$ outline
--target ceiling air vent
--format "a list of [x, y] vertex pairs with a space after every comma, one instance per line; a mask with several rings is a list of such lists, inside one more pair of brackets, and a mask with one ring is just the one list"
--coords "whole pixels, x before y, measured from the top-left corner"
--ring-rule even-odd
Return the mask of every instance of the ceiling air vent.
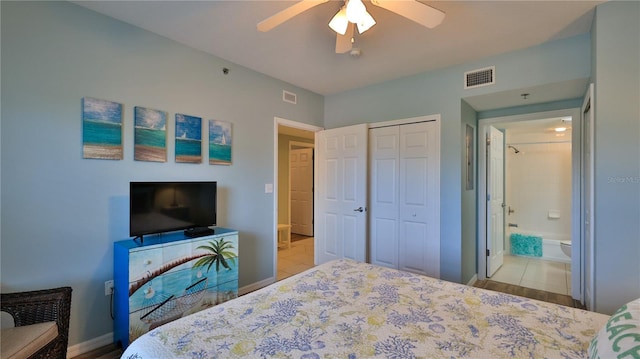
[[470, 71], [464, 73], [465, 89], [473, 88], [482, 86], [491, 85], [495, 83], [495, 66], [491, 66], [486, 68]]
[[297, 95], [294, 93], [283, 90], [283, 101], [286, 102], [294, 104], [298, 103], [297, 102]]

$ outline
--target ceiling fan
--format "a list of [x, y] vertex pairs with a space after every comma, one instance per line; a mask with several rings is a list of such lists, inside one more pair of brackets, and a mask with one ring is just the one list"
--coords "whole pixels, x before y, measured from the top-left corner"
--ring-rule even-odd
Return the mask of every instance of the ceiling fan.
[[[357, 26], [359, 34], [363, 33], [377, 23], [368, 12], [362, 0], [345, 0], [345, 4], [334, 16], [328, 24], [337, 34], [336, 39], [336, 53], [346, 53], [352, 49], [354, 29]], [[437, 26], [443, 21], [445, 14], [439, 10], [415, 0], [371, 0], [371, 4], [383, 8], [413, 21], [428, 28], [433, 28]], [[257, 29], [262, 32], [267, 32], [299, 14], [330, 0], [302, 0], [257, 24]]]

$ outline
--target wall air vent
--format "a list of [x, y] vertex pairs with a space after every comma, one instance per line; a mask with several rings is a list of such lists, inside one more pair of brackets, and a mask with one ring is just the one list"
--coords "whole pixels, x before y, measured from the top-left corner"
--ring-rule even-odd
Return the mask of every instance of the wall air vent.
[[495, 66], [491, 66], [486, 68], [469, 71], [464, 73], [464, 81], [465, 85], [464, 88], [467, 89], [491, 85], [495, 84]]
[[283, 101], [286, 102], [294, 104], [298, 103], [297, 102], [297, 95], [294, 93], [284, 90], [283, 91]]

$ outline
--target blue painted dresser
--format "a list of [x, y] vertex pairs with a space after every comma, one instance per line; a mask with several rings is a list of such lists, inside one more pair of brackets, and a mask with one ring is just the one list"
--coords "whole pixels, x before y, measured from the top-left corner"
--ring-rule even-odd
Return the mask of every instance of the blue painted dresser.
[[144, 236], [144, 241], [128, 239], [114, 243], [114, 307], [115, 317], [114, 340], [125, 348], [139, 336], [160, 325], [237, 297], [238, 289], [238, 232], [232, 229], [216, 228], [214, 234], [193, 238], [186, 237], [182, 232]]

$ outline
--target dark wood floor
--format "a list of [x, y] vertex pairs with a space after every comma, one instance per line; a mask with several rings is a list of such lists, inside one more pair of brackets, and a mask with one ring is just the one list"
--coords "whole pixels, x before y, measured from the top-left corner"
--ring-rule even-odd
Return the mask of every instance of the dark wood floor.
[[473, 285], [476, 287], [520, 296], [543, 301], [567, 306], [584, 309], [586, 308], [579, 302], [574, 300], [571, 296], [533, 289], [510, 284], [488, 280], [479, 281]]
[[[474, 287], [482, 288], [499, 292], [517, 295], [529, 298], [562, 305], [578, 308], [585, 309], [580, 303], [574, 300], [569, 296], [539, 290], [488, 280], [476, 281]], [[115, 345], [109, 345], [81, 355], [72, 359], [116, 359], [121, 357], [123, 350]]]
[[115, 344], [111, 344], [80, 355], [71, 359], [119, 359], [123, 353], [122, 349], [117, 347]]

